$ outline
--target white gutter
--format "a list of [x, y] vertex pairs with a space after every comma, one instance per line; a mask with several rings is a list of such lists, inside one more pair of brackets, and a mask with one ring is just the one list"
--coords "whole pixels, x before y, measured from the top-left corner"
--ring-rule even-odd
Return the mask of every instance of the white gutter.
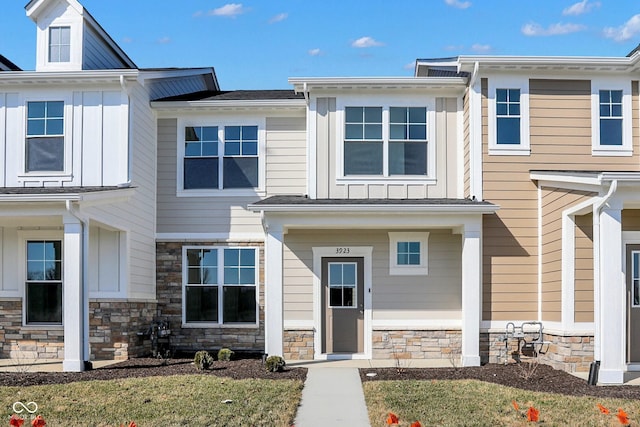
[[611, 198], [617, 190], [618, 180], [613, 180], [606, 195], [594, 203], [593, 208], [593, 236], [594, 258], [594, 268], [598, 269], [594, 277], [594, 360], [598, 362], [602, 360], [601, 336], [602, 332], [600, 299], [601, 291], [601, 286], [603, 279], [600, 264], [600, 260], [602, 255], [600, 249], [601, 242], [600, 229], [600, 212], [602, 208]]
[[131, 142], [132, 138], [132, 126], [133, 120], [132, 120], [131, 97], [131, 88], [127, 84], [124, 75], [120, 75], [120, 84], [123, 91], [127, 97], [127, 113], [128, 118], [127, 123], [127, 179], [123, 186], [128, 186], [131, 184], [132, 168], [132, 146]]
[[89, 237], [89, 228], [88, 219], [75, 210], [72, 205], [72, 200], [66, 200], [66, 209], [68, 213], [77, 219], [81, 223], [82, 229], [82, 261], [81, 259], [82, 273], [81, 277], [82, 279], [82, 294], [81, 298], [82, 300], [83, 332], [82, 336], [83, 344], [83, 361], [86, 362], [90, 360], [89, 319], [88, 277], [88, 259]]
[[209, 100], [187, 101], [153, 101], [149, 104], [156, 110], [169, 110], [179, 108], [201, 108], [205, 107], [216, 108], [276, 108], [281, 107], [303, 108], [307, 105], [305, 99], [270, 99], [265, 100]]
[[268, 212], [304, 212], [311, 213], [334, 212], [338, 210], [342, 213], [364, 213], [397, 212], [400, 210], [404, 213], [411, 212], [427, 214], [430, 213], [454, 213], [458, 214], [471, 213], [480, 213], [489, 214], [494, 213], [499, 209], [499, 205], [485, 205], [475, 206], [448, 204], [438, 205], [400, 205], [396, 204], [388, 205], [365, 205], [343, 204], [335, 204], [319, 205], [315, 204], [305, 205], [298, 205], [294, 204], [286, 205], [259, 205], [251, 204], [247, 207], [249, 211]]

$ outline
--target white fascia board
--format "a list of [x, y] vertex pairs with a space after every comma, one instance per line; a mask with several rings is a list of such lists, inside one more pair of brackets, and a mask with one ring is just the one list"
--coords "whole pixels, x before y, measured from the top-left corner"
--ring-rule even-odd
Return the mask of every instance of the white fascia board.
[[[26, 16], [33, 20], [34, 22], [37, 20], [37, 16], [51, 3], [51, 0], [31, 0], [25, 7], [26, 12]], [[82, 5], [76, 0], [65, 0], [71, 7], [77, 11], [77, 13], [82, 14], [84, 9]]]
[[67, 193], [45, 194], [0, 194], [0, 203], [7, 202], [60, 202], [64, 201], [79, 202], [84, 202], [93, 204], [106, 203], [111, 203], [115, 200], [126, 200], [132, 197], [135, 191], [132, 187], [131, 189], [104, 191], [85, 193]]
[[86, 70], [78, 71], [50, 72], [23, 71], [7, 72], [0, 73], [0, 85], [16, 85], [20, 84], [39, 85], [61, 84], [70, 83], [77, 84], [78, 82], [91, 84], [100, 83], [120, 83], [121, 77], [132, 81], [137, 79], [139, 73], [138, 70], [102, 70], [90, 71]]
[[570, 173], [548, 172], [530, 172], [530, 180], [536, 180], [544, 184], [544, 186], [554, 186], [549, 183], [559, 183], [576, 184], [596, 186], [600, 186], [602, 182], [600, 174], [594, 173]]
[[306, 101], [303, 99], [277, 99], [275, 100], [212, 100], [190, 101], [157, 101], [151, 102], [152, 109], [161, 110], [196, 109], [210, 108], [214, 109], [218, 108], [222, 109], [239, 108], [243, 109], [250, 108], [295, 108], [306, 109]]
[[599, 57], [577, 56], [463, 56], [458, 58], [461, 67], [466, 70], [468, 68], [472, 69], [475, 63], [478, 62], [481, 68], [488, 66], [526, 66], [530, 67], [541, 66], [555, 66], [564, 68], [599, 67], [615, 67], [620, 71], [624, 71], [624, 69], [633, 65], [635, 58], [621, 57]]
[[256, 205], [251, 204], [246, 208], [251, 211], [282, 213], [314, 213], [337, 212], [341, 214], [350, 213], [368, 213], [393, 212], [398, 213], [399, 208], [403, 214], [408, 213], [417, 213], [422, 214], [433, 213], [440, 214], [445, 213], [468, 214], [493, 214], [499, 209], [499, 205], [491, 205], [471, 206], [450, 204], [436, 205], [399, 205], [395, 204], [385, 205], [328, 205]]
[[288, 78], [289, 84], [293, 85], [296, 92], [301, 92], [305, 90], [304, 86], [306, 82], [306, 90], [331, 89], [358, 88], [372, 88], [376, 89], [391, 88], [427, 88], [430, 86], [438, 87], [447, 86], [455, 86], [466, 87], [468, 79], [463, 77], [308, 77]]

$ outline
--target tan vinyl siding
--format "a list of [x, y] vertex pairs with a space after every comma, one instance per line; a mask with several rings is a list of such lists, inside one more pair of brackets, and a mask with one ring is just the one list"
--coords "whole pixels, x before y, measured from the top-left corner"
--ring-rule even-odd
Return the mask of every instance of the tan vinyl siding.
[[463, 189], [465, 196], [470, 195], [471, 190], [470, 187], [470, 176], [471, 172], [470, 169], [471, 165], [470, 158], [470, 112], [469, 108], [470, 100], [470, 95], [468, 87], [463, 98], [463, 142], [464, 140], [463, 149], [463, 168], [464, 172], [463, 179], [464, 184]]
[[285, 239], [283, 258], [283, 281], [284, 315], [285, 321], [313, 321], [313, 247], [344, 246], [362, 246], [373, 247], [372, 271], [373, 320], [414, 319], [460, 319], [461, 301], [461, 239], [459, 235], [454, 235], [448, 230], [415, 230], [416, 232], [429, 231], [428, 252], [428, 262], [429, 272], [428, 276], [389, 276], [389, 237], [387, 231], [375, 230], [360, 230], [356, 231], [338, 230], [290, 230]]
[[579, 191], [571, 191], [549, 188], [542, 188], [542, 287], [541, 291], [542, 305], [542, 320], [560, 322], [562, 315], [561, 309], [562, 301], [562, 211], [594, 195]]
[[267, 152], [266, 156], [266, 185], [267, 195], [273, 195], [296, 194], [301, 195], [306, 193], [306, 121], [304, 117], [284, 118], [267, 118], [266, 125], [267, 132], [266, 141]]
[[593, 312], [594, 308], [593, 293], [593, 231], [593, 216], [592, 213], [575, 217], [575, 270], [574, 274], [575, 278], [574, 298], [575, 310], [574, 318], [575, 322], [594, 322]]
[[640, 210], [636, 209], [624, 209], [622, 212], [622, 231], [640, 231]]
[[[528, 320], [537, 318], [537, 295], [538, 289], [537, 186], [530, 178], [530, 170], [581, 170], [636, 171], [640, 169], [640, 144], [637, 136], [633, 142], [633, 157], [591, 156], [591, 85], [589, 80], [553, 80], [533, 79], [529, 81], [530, 105], [530, 138], [531, 156], [510, 156], [488, 155], [488, 79], [483, 78], [481, 82], [482, 98], [483, 180], [483, 199], [497, 204], [501, 207], [497, 214], [484, 217], [483, 250], [483, 320]], [[543, 298], [548, 303], [542, 308], [545, 313], [556, 312], [559, 308], [556, 288], [550, 287]], [[634, 108], [634, 128], [637, 135], [637, 104]], [[553, 277], [554, 273], [548, 277], [549, 283], [555, 283]], [[517, 304], [507, 303], [510, 299], [517, 300]], [[637, 100], [637, 83], [634, 94]]]

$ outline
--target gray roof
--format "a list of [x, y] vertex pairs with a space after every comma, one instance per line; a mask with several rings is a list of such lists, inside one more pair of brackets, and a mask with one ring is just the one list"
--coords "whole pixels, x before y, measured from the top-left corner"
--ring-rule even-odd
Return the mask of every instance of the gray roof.
[[156, 102], [185, 101], [237, 100], [269, 100], [292, 99], [304, 99], [303, 94], [298, 94], [291, 90], [238, 90], [234, 91], [204, 91], [158, 99]]
[[306, 196], [286, 195], [270, 196], [263, 200], [253, 203], [253, 205], [258, 206], [292, 205], [305, 206], [350, 205], [374, 206], [403, 205], [420, 205], [429, 206], [448, 205], [471, 206], [485, 206], [490, 207], [495, 205], [486, 201], [478, 201], [474, 199], [459, 199], [437, 198], [403, 199], [311, 199]]
[[22, 71], [21, 68], [20, 68], [11, 61], [4, 56], [0, 54], [0, 71], [4, 70], [6, 68], [7, 70], [14, 71]]
[[427, 73], [427, 77], [469, 77], [471, 73], [465, 72], [459, 72], [452, 70], [447, 69], [429, 68]]
[[111, 191], [129, 188], [131, 187], [103, 186], [101, 187], [0, 187], [0, 195], [18, 195], [22, 194], [29, 195], [40, 195], [63, 194], [70, 194], [91, 193], [96, 192]]

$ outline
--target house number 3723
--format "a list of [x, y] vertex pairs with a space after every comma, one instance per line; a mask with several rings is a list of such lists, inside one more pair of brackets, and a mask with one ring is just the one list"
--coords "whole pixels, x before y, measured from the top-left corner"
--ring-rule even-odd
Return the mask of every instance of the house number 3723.
[[336, 254], [349, 254], [350, 252], [350, 248], [346, 247], [339, 247], [337, 248], [336, 249]]

